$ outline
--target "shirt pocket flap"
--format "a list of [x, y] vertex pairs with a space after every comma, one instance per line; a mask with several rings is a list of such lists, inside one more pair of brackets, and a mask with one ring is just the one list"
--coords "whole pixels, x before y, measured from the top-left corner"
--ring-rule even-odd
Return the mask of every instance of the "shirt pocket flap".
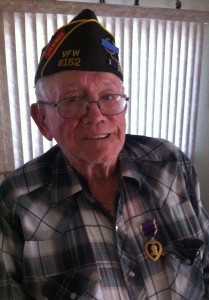
[[196, 257], [200, 255], [201, 251], [200, 250], [201, 246], [205, 243], [202, 240], [194, 238], [188, 238], [184, 239], [181, 239], [183, 240], [173, 242], [165, 247], [164, 248], [164, 255], [168, 254], [172, 254], [179, 258], [182, 261], [188, 264], [193, 264], [194, 261]]

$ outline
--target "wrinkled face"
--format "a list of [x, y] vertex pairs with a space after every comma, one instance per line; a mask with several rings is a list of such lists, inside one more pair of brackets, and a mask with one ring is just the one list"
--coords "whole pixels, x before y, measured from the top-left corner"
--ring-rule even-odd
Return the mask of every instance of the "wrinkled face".
[[[92, 102], [89, 109], [83, 117], [79, 119], [69, 119], [61, 117], [56, 109], [46, 105], [42, 105], [39, 112], [36, 104], [31, 110], [31, 114], [43, 135], [49, 140], [55, 139], [71, 163], [75, 162], [80, 164], [86, 162], [91, 164], [116, 162], [119, 153], [124, 144], [125, 134], [125, 111], [119, 114], [110, 116], [103, 115], [95, 102]], [[103, 96], [107, 94], [124, 94], [122, 83], [119, 78], [113, 74], [109, 73], [99, 72], [69, 71], [65, 71], [47, 77], [46, 93], [47, 99], [41, 99], [53, 103], [57, 103], [66, 98], [74, 96], [83, 97], [90, 102], [97, 101]]]

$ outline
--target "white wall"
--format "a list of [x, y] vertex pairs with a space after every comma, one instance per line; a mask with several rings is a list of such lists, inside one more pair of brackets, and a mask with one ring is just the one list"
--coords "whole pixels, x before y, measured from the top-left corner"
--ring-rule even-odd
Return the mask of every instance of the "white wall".
[[196, 168], [199, 177], [202, 194], [202, 199], [209, 212], [209, 65], [208, 61], [209, 53], [209, 24], [205, 24], [204, 29], [204, 39], [203, 58], [202, 65], [201, 82], [200, 91], [199, 108], [197, 128], [196, 139], [195, 157], [194, 164]]
[[[209, 11], [209, 0], [181, 0], [182, 4], [182, 9], [193, 10], [198, 10], [202, 11], [207, 10]], [[154, 7], [171, 8], [175, 8], [175, 6], [176, 0], [139, 0], [139, 2], [140, 6], [147, 7]], [[129, 5], [133, 5], [135, 2], [135, 0], [105, 0], [106, 5], [107, 4], [112, 4]], [[97, 0], [70, 0], [68, 1], [75, 2], [83, 2], [98, 3], [101, 1]], [[69, 0], [64, 0], [67, 1]]]

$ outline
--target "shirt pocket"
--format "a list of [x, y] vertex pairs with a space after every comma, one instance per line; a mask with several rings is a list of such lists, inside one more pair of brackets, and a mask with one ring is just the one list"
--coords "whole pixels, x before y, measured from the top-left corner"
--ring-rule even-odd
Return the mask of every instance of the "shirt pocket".
[[202, 261], [203, 251], [203, 247], [204, 242], [202, 240], [194, 238], [187, 238], [180, 241], [173, 242], [167, 246], [163, 250], [163, 254], [162, 258], [164, 262], [164, 266], [166, 271], [169, 284], [171, 290], [176, 291], [181, 295], [184, 295], [186, 299], [194, 300], [201, 299], [201, 294], [203, 297], [205, 288], [204, 289], [203, 270]]
[[83, 249], [86, 250], [85, 245], [81, 248], [80, 246], [72, 245], [69, 242], [68, 235], [63, 235], [63, 237], [58, 239], [39, 241], [29, 241], [25, 242], [23, 259], [24, 271], [24, 283], [28, 293], [32, 294], [37, 299], [57, 299], [55, 300], [63, 299], [80, 299], [84, 295], [90, 295], [84, 299], [96, 299], [92, 297], [98, 293], [99, 275], [97, 268], [94, 263], [91, 251], [88, 254], [88, 246], [84, 256]]

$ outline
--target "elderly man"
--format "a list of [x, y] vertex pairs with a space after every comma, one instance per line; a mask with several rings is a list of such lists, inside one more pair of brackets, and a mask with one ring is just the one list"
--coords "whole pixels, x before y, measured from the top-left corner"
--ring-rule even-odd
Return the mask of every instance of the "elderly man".
[[3, 183], [0, 188], [1, 245], [0, 258], [0, 298], [20, 300], [25, 299], [60, 299], [135, 300], [140, 299], [165, 300], [174, 299], [197, 300], [209, 298], [208, 282], [209, 272], [209, 241], [208, 237], [209, 225], [208, 217], [200, 201], [197, 176], [191, 163], [183, 153], [168, 141], [140, 136], [125, 135], [125, 115], [129, 99], [125, 94], [122, 82], [123, 78], [118, 58], [118, 49], [115, 45], [113, 36], [100, 24], [92, 11], [84, 10], [68, 24], [58, 30], [43, 51], [35, 78], [37, 101], [31, 107], [31, 115], [43, 136], [50, 140], [55, 139], [57, 144], [46, 153], [13, 172]]

